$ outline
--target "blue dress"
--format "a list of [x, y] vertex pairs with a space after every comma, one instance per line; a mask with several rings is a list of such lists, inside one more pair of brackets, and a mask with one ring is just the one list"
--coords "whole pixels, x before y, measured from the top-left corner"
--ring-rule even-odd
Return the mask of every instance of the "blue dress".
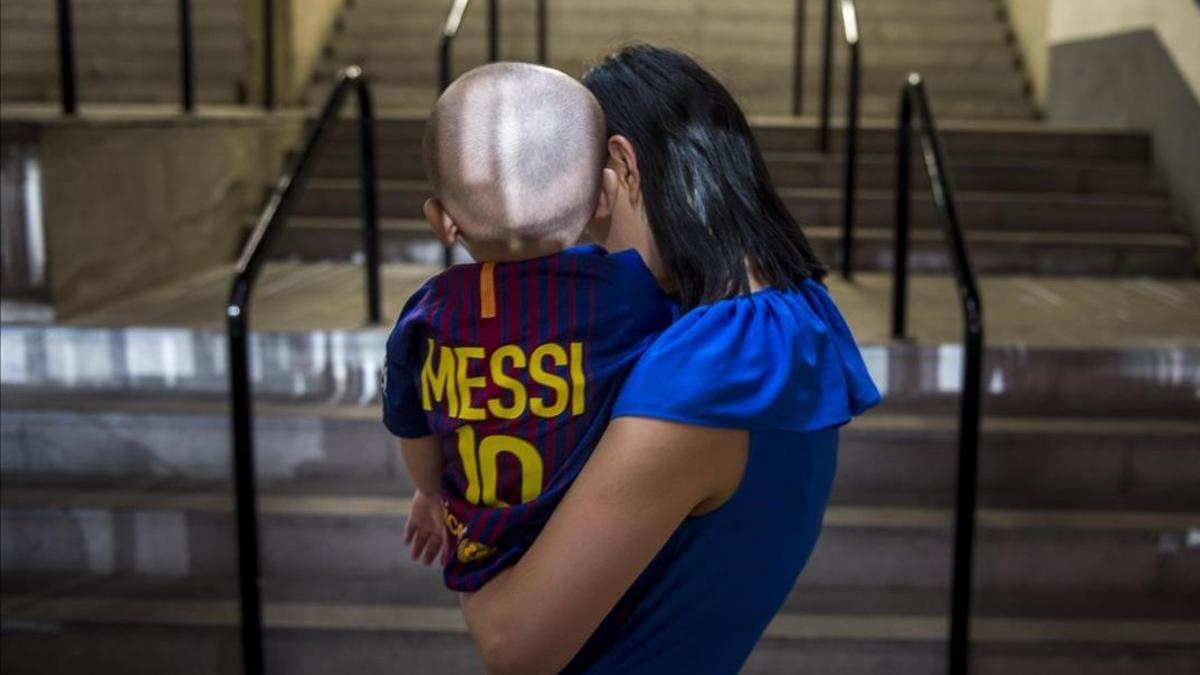
[[796, 290], [769, 289], [696, 308], [681, 317], [643, 355], [620, 393], [612, 415], [661, 419], [702, 426], [749, 430], [749, 453], [742, 480], [733, 496], [715, 511], [685, 520], [563, 673], [691, 673], [736, 673], [789, 593], [815, 546], [834, 477], [839, 427], [879, 402], [880, 396], [870, 378], [849, 329], [823, 286], [809, 280]]

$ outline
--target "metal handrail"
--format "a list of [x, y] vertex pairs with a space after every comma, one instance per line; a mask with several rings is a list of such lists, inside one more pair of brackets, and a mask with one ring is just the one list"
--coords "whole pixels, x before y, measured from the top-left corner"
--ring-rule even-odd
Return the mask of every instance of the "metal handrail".
[[249, 306], [252, 288], [267, 257], [271, 245], [286, 223], [286, 219], [298, 200], [312, 168], [315, 151], [331, 127], [338, 123], [338, 115], [352, 89], [357, 93], [362, 164], [363, 230], [368, 321], [372, 324], [380, 323], [381, 309], [379, 274], [377, 178], [374, 149], [374, 117], [369, 85], [361, 68], [353, 66], [341, 70], [301, 153], [278, 181], [239, 257], [226, 308], [231, 398], [231, 418], [236, 506], [242, 649], [245, 675], [257, 675], [263, 672], [261, 601], [259, 586], [259, 558], [253, 430], [252, 392], [248, 346]]
[[544, 65], [549, 65], [549, 50], [548, 39], [549, 31], [548, 0], [537, 0], [536, 7], [537, 45], [537, 51], [538, 63]]
[[959, 427], [951, 606], [948, 642], [948, 674], [965, 675], [968, 671], [969, 632], [976, 501], [983, 344], [983, 309], [969, 255], [966, 248], [944, 153], [921, 75], [912, 73], [902, 87], [897, 133], [896, 228], [892, 307], [892, 338], [903, 339], [906, 331], [908, 254], [910, 207], [910, 157], [914, 115], [934, 201], [943, 229], [964, 319], [964, 361]]
[[803, 109], [804, 87], [804, 68], [806, 41], [807, 0], [795, 0], [793, 32], [793, 57], [792, 112], [793, 116], [801, 116]]
[[[843, 39], [849, 50], [847, 93], [843, 199], [841, 238], [841, 269], [844, 279], [853, 280], [853, 235], [856, 200], [856, 179], [859, 124], [861, 61], [861, 37], [855, 0], [839, 0], [843, 31]], [[830, 149], [830, 123], [833, 56], [832, 41], [834, 0], [825, 1], [819, 143], [820, 152], [828, 153]]]
[[275, 71], [274, 62], [275, 50], [274, 43], [275, 13], [273, 0], [262, 0], [261, 13], [263, 72], [263, 107], [267, 110], [273, 110], [276, 104], [275, 99]]
[[[75, 115], [78, 111], [77, 84], [75, 65], [72, 0], [57, 0], [55, 12], [59, 69], [60, 102], [64, 115]], [[180, 83], [180, 98], [182, 111], [189, 114], [195, 110], [192, 17], [191, 0], [178, 0]]]
[[71, 0], [57, 0], [56, 7], [57, 39], [60, 81], [60, 98], [63, 114], [68, 115], [75, 115], [77, 111], [77, 100]]
[[[844, 171], [842, 243], [842, 265], [843, 277], [847, 280], [852, 280], [853, 264], [853, 236], [856, 196], [856, 177], [859, 124], [860, 77], [861, 72], [860, 51], [860, 36], [856, 6], [854, 0], [841, 0], [844, 35], [850, 51], [849, 76], [847, 96], [847, 114]], [[828, 120], [825, 120], [825, 134], [828, 135]]]
[[189, 113], [194, 112], [195, 106], [194, 85], [193, 48], [191, 0], [178, 0], [180, 44], [180, 80], [182, 107], [184, 112]]

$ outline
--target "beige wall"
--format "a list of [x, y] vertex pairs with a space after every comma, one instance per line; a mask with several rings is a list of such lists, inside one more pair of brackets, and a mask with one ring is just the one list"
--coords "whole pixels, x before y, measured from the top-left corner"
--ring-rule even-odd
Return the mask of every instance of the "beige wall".
[[[320, 57], [335, 20], [347, 0], [275, 0], [275, 23], [274, 66], [277, 105], [286, 106], [298, 103]], [[248, 58], [245, 76], [251, 101], [257, 102], [262, 100], [262, 46], [262, 0], [245, 0], [243, 7], [243, 21]]]
[[151, 285], [183, 278], [232, 261], [244, 227], [261, 205], [267, 187], [279, 172], [285, 149], [296, 141], [303, 121], [297, 116], [246, 115], [234, 118], [180, 117], [157, 120], [56, 120], [24, 123], [35, 134], [42, 178], [43, 212], [50, 301], [57, 316], [66, 318]]
[[1194, 0], [1006, 0], [1039, 105], [1045, 104], [1048, 73], [1048, 52], [1053, 45], [1145, 29], [1155, 30], [1194, 93], [1200, 98], [1200, 32], [1200, 12]]
[[1048, 70], [1048, 46], [1047, 42], [1051, 0], [1007, 0], [1011, 20], [1033, 89], [1036, 103], [1040, 107], [1045, 104]]
[[345, 3], [345, 0], [291, 0], [278, 3], [284, 10], [283, 19], [288, 41], [284, 58], [286, 62], [282, 83], [285, 83], [288, 101], [296, 100], [303, 92], [311, 77], [312, 71], [321, 55], [334, 20]]
[[1194, 0], [1053, 0], [1050, 9], [1048, 40], [1051, 45], [1152, 28], [1156, 31], [1194, 93], [1200, 98], [1200, 10]]

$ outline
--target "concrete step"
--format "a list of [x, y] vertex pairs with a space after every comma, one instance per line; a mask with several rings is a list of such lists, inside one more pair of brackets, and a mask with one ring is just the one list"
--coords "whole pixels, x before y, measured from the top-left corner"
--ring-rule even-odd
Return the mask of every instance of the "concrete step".
[[[172, 81], [130, 81], [122, 75], [113, 79], [80, 78], [77, 83], [77, 95], [81, 102], [128, 103], [178, 103], [181, 97], [179, 83]], [[57, 78], [43, 79], [6, 79], [0, 97], [5, 101], [34, 102], [59, 100], [61, 91]], [[246, 102], [244, 88], [236, 81], [207, 82], [197, 78], [195, 95], [198, 102], [204, 103], [225, 104], [237, 104]]]
[[[1023, 76], [1011, 66], [988, 68], [983, 72], [972, 68], [905, 66], [864, 69], [861, 110], [866, 117], [894, 116], [893, 106], [904, 78], [911, 72], [935, 72], [937, 76], [928, 76], [939, 113], [946, 119], [971, 116], [971, 111], [995, 110], [997, 115], [1031, 117], [1035, 111], [1026, 92]], [[384, 64], [397, 60], [428, 60], [423, 52], [411, 56], [389, 55], [357, 55], [338, 56], [317, 72], [312, 100], [320, 99], [319, 92], [328, 86], [336, 69], [351, 63], [361, 64], [379, 85], [381, 103], [388, 107], [414, 105], [409, 101], [415, 96], [418, 101], [433, 100], [436, 93], [437, 70], [433, 63], [411, 66], [403, 70], [390, 69]], [[790, 69], [764, 69], [754, 66], [713, 62], [711, 67], [751, 112], [766, 109], [780, 113], [790, 109], [792, 73]], [[815, 113], [819, 104], [819, 74], [814, 71], [806, 75], [806, 112]], [[840, 112], [844, 103], [844, 75], [840, 69], [834, 79], [834, 108]], [[453, 73], [457, 75], [482, 62], [482, 56], [478, 63], [464, 59], [456, 63]], [[754, 73], [740, 72], [744, 69], [754, 69]]]
[[[891, 55], [862, 67], [863, 91], [897, 93], [909, 72], [920, 71], [928, 82], [936, 102], [943, 95], [999, 94], [1020, 99], [1027, 86], [1026, 74], [1008, 60], [992, 65], [963, 66], [952, 59], [927, 59], [909, 62], [897, 60]], [[313, 72], [317, 82], [330, 82], [338, 68], [348, 64], [360, 64], [374, 80], [391, 85], [433, 85], [437, 79], [436, 41], [410, 41], [400, 44], [368, 42], [361, 38], [347, 38], [332, 43], [330, 56]], [[738, 90], [764, 90], [775, 89], [790, 92], [792, 81], [792, 61], [744, 62], [744, 56], [740, 53], [723, 56], [713, 55], [703, 61], [731, 88]], [[455, 52], [454, 73], [461, 73], [484, 62], [484, 48], [464, 46]], [[820, 60], [810, 59], [804, 71], [805, 93], [810, 97], [817, 97], [821, 79]], [[584, 66], [558, 56], [552, 56], [552, 66], [576, 74], [584, 73]], [[834, 90], [839, 92], [845, 89], [846, 71], [840, 57], [834, 67]], [[403, 62], [404, 67], [397, 67], [397, 61]]]
[[[631, 25], [655, 25], [649, 22], [668, 19], [693, 20], [732, 16], [779, 19], [793, 17], [793, 4], [768, 1], [744, 2], [732, 7], [726, 0], [659, 0], [652, 4], [625, 1], [605, 6], [597, 6], [584, 0], [561, 0], [552, 7], [551, 16], [554, 23], [575, 24], [579, 22], [618, 21]], [[914, 0], [887, 0], [883, 2], [864, 3], [859, 7], [861, 21], [915, 20], [963, 22], [980, 20], [999, 21], [1002, 15], [999, 4], [985, 0], [935, 0], [927, 3]], [[397, 0], [363, 0], [344, 16], [347, 21], [377, 22], [381, 24], [396, 24], [445, 16], [446, 4], [441, 2], [404, 2]], [[811, 1], [807, 7], [809, 17], [815, 19], [823, 13], [823, 4]], [[532, 10], [528, 3], [512, 4], [512, 15], [529, 15]], [[482, 8], [470, 8], [468, 18], [484, 21], [486, 14]], [[507, 11], [502, 16], [506, 18], [511, 14]]]
[[[863, 71], [891, 67], [918, 69], [932, 66], [965, 70], [982, 69], [1012, 69], [1020, 64], [1013, 49], [997, 37], [983, 42], [939, 39], [920, 41], [910, 40], [872, 43], [861, 54]], [[414, 64], [409, 59], [426, 56], [426, 66], [436, 65], [436, 50], [440, 43], [436, 31], [409, 29], [412, 39], [396, 40], [396, 31], [382, 24], [371, 24], [338, 32], [330, 42], [330, 53], [339, 60], [360, 59], [372, 64], [378, 74], [390, 78], [399, 78], [412, 71]], [[717, 70], [734, 66], [775, 73], [792, 70], [794, 48], [789, 35], [787, 41], [746, 41], [743, 36], [750, 32], [734, 21], [705, 35], [703, 43], [684, 47], [701, 63]], [[571, 29], [552, 32], [550, 45], [552, 64], [578, 74], [587, 62], [594, 62], [605, 53], [595, 44], [598, 26], [582, 25]], [[472, 63], [484, 57], [487, 48], [484, 27], [477, 27], [455, 39], [453, 55]], [[823, 46], [818, 39], [805, 44], [805, 67], [815, 70], [821, 66]], [[833, 59], [836, 64], [845, 64], [847, 57], [840, 43]], [[749, 76], [754, 73], [748, 70], [739, 74]], [[997, 28], [990, 28], [993, 34], [999, 35]]]
[[[98, 26], [159, 27], [178, 26], [179, 13], [178, 2], [105, 2], [101, 0], [75, 0], [72, 4], [72, 21], [75, 29], [82, 32]], [[6, 0], [6, 5], [0, 24], [5, 29], [26, 29], [57, 25], [57, 10], [54, 2], [46, 1], [40, 2], [35, 6], [13, 6]], [[240, 25], [244, 18], [242, 6], [237, 2], [214, 2], [208, 0], [192, 3], [192, 26], [197, 29], [214, 25]]]
[[[5, 447], [0, 455], [4, 489], [30, 485], [113, 490], [179, 484], [230, 485], [228, 412], [220, 401], [203, 398], [181, 401], [168, 405], [147, 396], [92, 402], [69, 396], [46, 400], [11, 393], [0, 428]], [[981, 452], [981, 505], [1000, 508], [1173, 509], [1200, 510], [1200, 497], [1190, 488], [1200, 481], [1200, 423], [1162, 418], [1095, 420], [1077, 418], [993, 417], [985, 419]], [[325, 491], [347, 490], [363, 482], [394, 481], [403, 496], [411, 493], [411, 482], [397, 461], [393, 441], [379, 423], [377, 404], [363, 406], [265, 402], [260, 406], [257, 427], [258, 476], [262, 485], [287, 490], [290, 482]], [[950, 506], [953, 502], [957, 420], [949, 415], [881, 413], [868, 416], [847, 427], [842, 435], [835, 504]]]
[[[145, 51], [138, 53], [114, 53], [110, 51], [105, 54], [81, 55], [76, 68], [77, 77], [81, 79], [95, 78], [99, 79], [142, 78], [160, 81], [176, 81], [180, 75], [180, 67], [176, 50], [161, 51], [153, 57]], [[57, 61], [48, 62], [43, 54], [31, 55], [6, 55], [0, 76], [4, 77], [6, 84], [10, 81], [28, 79], [58, 79]], [[212, 50], [209, 55], [221, 57], [209, 59], [203, 54], [195, 53], [194, 74], [198, 79], [219, 80], [239, 80], [245, 71], [240, 60], [226, 57], [221, 50]]]
[[[231, 493], [172, 486], [166, 489], [117, 491], [9, 488], [0, 495], [0, 511], [6, 538], [2, 561], [4, 573], [49, 572], [68, 574], [174, 574], [227, 575], [237, 569]], [[1200, 512], [1156, 512], [990, 509], [980, 509], [975, 583], [979, 589], [1026, 591], [1050, 590], [1185, 593], [1200, 593], [1200, 551], [1189, 532], [1200, 529]], [[410, 561], [400, 544], [408, 500], [395, 494], [375, 495], [356, 488], [354, 496], [261, 491], [259, 505], [262, 567], [266, 576], [360, 576], [430, 574]], [[824, 534], [798, 586], [820, 588], [940, 590], [947, 586], [952, 517], [949, 509], [923, 507], [830, 506], [826, 514]]]
[[[952, 173], [956, 188], [965, 191], [1052, 193], [1083, 195], [1166, 195], [1165, 187], [1151, 165], [1134, 162], [1085, 162], [1041, 160], [1021, 160], [1016, 158], [957, 157]], [[840, 188], [844, 181], [843, 155], [808, 153], [772, 153], [764, 156], [776, 187]], [[377, 169], [382, 180], [424, 181], [425, 174], [418, 148], [388, 144], [377, 157]], [[332, 144], [320, 152], [312, 175], [320, 179], [352, 179], [360, 175], [361, 167], [357, 145]], [[895, 179], [896, 166], [893, 159], [875, 155], [859, 157], [857, 186], [861, 189], [891, 189]], [[928, 190], [928, 178], [918, 159], [914, 157], [911, 175], [915, 190]]]
[[[975, 271], [985, 274], [1020, 274], [1118, 276], [1133, 275], [1192, 276], [1195, 268], [1193, 243], [1184, 235], [1168, 233], [1104, 233], [1019, 230], [990, 230], [977, 228], [968, 231], [967, 238]], [[347, 261], [361, 258], [361, 223], [352, 217], [293, 217], [294, 226], [281, 234], [271, 253], [275, 259], [301, 261]], [[386, 261], [419, 264], [435, 264], [440, 260], [441, 248], [422, 221], [411, 219], [387, 219], [383, 221], [381, 254]], [[890, 226], [856, 228], [854, 235], [856, 270], [869, 271], [891, 270], [894, 233]], [[945, 273], [951, 270], [940, 230], [923, 226], [912, 231], [910, 269], [916, 273]], [[839, 227], [805, 225], [804, 232], [820, 257], [832, 265], [839, 259], [841, 234]]]
[[[173, 26], [143, 27], [122, 25], [112, 27], [99, 27], [91, 31], [80, 29], [76, 32], [74, 44], [78, 62], [85, 61], [92, 56], [116, 53], [135, 58], [139, 52], [145, 50], [175, 54], [177, 59], [179, 44], [178, 28]], [[230, 26], [195, 31], [193, 35], [195, 54], [215, 57], [242, 60], [245, 49], [244, 39], [238, 28]], [[6, 58], [25, 56], [31, 57], [42, 56], [57, 57], [57, 35], [22, 30], [3, 33], [5, 41], [3, 52]]]
[[[1195, 394], [1200, 366], [1199, 285], [1194, 280], [984, 276], [980, 278], [988, 343], [984, 366], [985, 416], [1120, 418], [1196, 418], [1200, 413]], [[5, 326], [0, 329], [0, 397], [7, 405], [17, 394], [64, 396], [69, 392], [103, 401], [147, 396], [162, 397], [165, 403], [200, 396], [223, 401], [228, 379], [222, 314], [231, 274], [224, 268], [176, 284], [153, 289], [72, 320], [73, 326]], [[269, 263], [255, 291], [251, 359], [255, 369], [255, 392], [265, 401], [370, 406], [376, 400], [386, 327], [364, 328], [361, 304], [363, 273], [361, 265], [322, 263]], [[909, 332], [919, 342], [890, 341], [888, 324], [891, 284], [887, 275], [860, 273], [851, 284], [831, 275], [826, 281], [859, 340], [871, 375], [885, 395], [884, 413], [956, 415], [962, 371], [961, 318], [951, 277], [912, 275]], [[383, 269], [385, 316], [396, 316], [407, 299], [436, 268], [387, 264]]]
[[[964, 93], [960, 96], [945, 96], [937, 99], [937, 112], [941, 119], [966, 120], [978, 119], [987, 120], [1032, 120], [1035, 115], [1035, 107], [1024, 95]], [[752, 109], [748, 102], [753, 100], [764, 106], [756, 109], [768, 109], [782, 112], [790, 107], [791, 95], [789, 89], [780, 87], [777, 79], [774, 84], [764, 84], [758, 87], [751, 84], [731, 87], [731, 91], [743, 104]], [[385, 83], [375, 88], [375, 97], [381, 107], [388, 108], [410, 107], [415, 103], [435, 100], [435, 91], [431, 80], [428, 86], [404, 85], [393, 87]], [[899, 83], [898, 79], [895, 86], [879, 91], [864, 91], [860, 100], [860, 115], [865, 118], [893, 119], [897, 116]], [[839, 98], [830, 105], [834, 114], [841, 116], [846, 105], [843, 99]]]
[[[1149, 134], [1136, 130], [1069, 126], [1030, 122], [950, 121], [939, 126], [949, 160], [980, 156], [1030, 159], [1149, 162], [1151, 155]], [[813, 152], [817, 149], [818, 125], [812, 117], [751, 116], [750, 121], [763, 152]], [[376, 135], [383, 152], [419, 148], [427, 110], [393, 108], [383, 112], [377, 122]], [[891, 157], [895, 149], [895, 122], [870, 120], [864, 123], [860, 133], [859, 147], [863, 153]], [[329, 139], [335, 144], [357, 142], [357, 123], [348, 120], [333, 129]], [[835, 151], [841, 150], [843, 139], [841, 120], [835, 119], [831, 142]]]
[[[612, 8], [606, 13], [576, 3], [575, 7], [555, 5], [549, 8], [550, 29], [548, 36], [551, 45], [570, 46], [566, 36], [590, 36], [640, 32], [666, 36], [706, 36], [732, 29], [743, 32], [754, 43], [786, 39], [790, 45], [793, 35], [793, 6], [787, 3], [756, 4], [743, 2], [733, 4], [717, 0], [697, 11], [694, 5], [643, 5], [631, 3], [619, 10]], [[1007, 24], [985, 8], [981, 12], [968, 10], [965, 16], [952, 16], [960, 3], [946, 3], [952, 11], [932, 20], [928, 15], [930, 3], [911, 4], [906, 8], [890, 4], [891, 11], [881, 15], [874, 8], [860, 7], [859, 17], [860, 33], [865, 43], [876, 44], [939, 42], [968, 44], [1007, 43], [1010, 36]], [[394, 35], [429, 35], [431, 27], [440, 28], [448, 7], [443, 3], [409, 2], [402, 8], [358, 6], [342, 14], [339, 32], [345, 34], [389, 31]], [[532, 37], [537, 29], [531, 2], [502, 5], [500, 26], [501, 47], [509, 47], [513, 40]], [[486, 29], [486, 8], [471, 4], [460, 27], [459, 38], [481, 36]], [[807, 13], [806, 40], [815, 44], [821, 37], [820, 6]], [[655, 14], [660, 22], [650, 23], [638, 14], [646, 12]], [[840, 15], [835, 22], [836, 39], [840, 40]]]
[[[1168, 233], [1176, 230], [1174, 219], [1166, 199], [1152, 196], [1064, 195], [1045, 193], [1008, 193], [959, 191], [956, 196], [962, 224], [967, 230], [1044, 231], [1107, 233]], [[299, 216], [338, 217], [359, 213], [362, 187], [356, 179], [321, 179], [311, 180], [295, 211]], [[779, 192], [800, 224], [839, 222], [843, 199], [840, 188], [812, 188], [786, 187]], [[424, 181], [385, 181], [379, 183], [380, 214], [389, 218], [420, 218], [422, 206], [431, 193]], [[856, 196], [856, 225], [865, 228], [890, 226], [894, 221], [894, 194], [888, 190], [860, 188]], [[914, 227], [940, 227], [931, 195], [915, 193], [912, 198]]]
[[[170, 672], [191, 675], [223, 673], [237, 670], [236, 609], [229, 580], [190, 579], [177, 581], [142, 578], [68, 578], [55, 590], [38, 594], [10, 594], [4, 598], [6, 621], [2, 646], [5, 661], [33, 674], [69, 672], [114, 673]], [[395, 672], [397, 662], [414, 675], [479, 672], [479, 663], [456, 609], [393, 600], [388, 578], [264, 584], [268, 601], [265, 613], [268, 673]], [[937, 596], [915, 595], [908, 597], [838, 591], [810, 604], [809, 610], [786, 610], [772, 623], [742, 673], [796, 673], [796, 663], [841, 675], [887, 672], [902, 675], [935, 672], [941, 665], [945, 625]], [[979, 614], [974, 623], [974, 665], [977, 672], [1042, 672], [1065, 663], [1084, 675], [1171, 675], [1190, 672], [1199, 659], [1189, 645], [1197, 631], [1194, 617], [1176, 618], [1159, 610], [1142, 618], [1063, 617], [1033, 613]], [[5, 576], [5, 587], [25, 590], [58, 580]], [[307, 588], [334, 589], [356, 600], [308, 600]], [[883, 604], [895, 609], [883, 612], [848, 608]], [[1063, 598], [1047, 595], [1039, 600], [1063, 602]], [[128, 653], [139, 653], [136, 664], [130, 664]], [[356, 586], [377, 589], [367, 593], [352, 589]]]

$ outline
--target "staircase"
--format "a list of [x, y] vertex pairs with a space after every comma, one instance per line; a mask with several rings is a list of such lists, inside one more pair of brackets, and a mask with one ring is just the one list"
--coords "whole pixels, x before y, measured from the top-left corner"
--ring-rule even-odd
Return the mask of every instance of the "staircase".
[[[1053, 127], [1038, 123], [950, 121], [941, 124], [974, 263], [978, 272], [1111, 276], [1137, 275], [1186, 276], [1195, 273], [1195, 248], [1180, 224], [1151, 162], [1148, 135], [1135, 132]], [[840, 134], [830, 155], [818, 153], [816, 128], [803, 120], [763, 117], [752, 120], [774, 181], [823, 259], [835, 262], [840, 234], [841, 176]], [[354, 126], [346, 123], [322, 150], [309, 187], [276, 251], [280, 257], [304, 260], [349, 260], [358, 249], [358, 160]], [[429, 193], [419, 156], [424, 114], [395, 112], [382, 119], [377, 132], [385, 260], [435, 263], [441, 251], [421, 217], [421, 205]], [[863, 270], [890, 269], [893, 220], [894, 121], [869, 121], [862, 132], [856, 237], [856, 265]], [[914, 195], [912, 270], [943, 273], [949, 268], [927, 185], [921, 181]], [[924, 182], [923, 169], [911, 174]]]
[[[72, 0], [78, 96], [81, 102], [128, 103], [178, 103], [180, 98], [178, 1], [174, 0]], [[0, 7], [0, 78], [3, 82], [0, 98], [5, 102], [51, 102], [59, 100], [60, 92], [55, 0], [4, 0]], [[196, 100], [203, 103], [231, 104], [245, 102], [245, 54], [242, 0], [204, 0], [193, 3], [192, 15]]]
[[[602, 55], [633, 39], [677, 46], [692, 53], [726, 82], [750, 114], [791, 114], [794, 0], [675, 0], [590, 2], [586, 0], [555, 0], [549, 4], [549, 65], [578, 77]], [[864, 43], [863, 115], [893, 117], [900, 81], [911, 70], [921, 70], [934, 85], [943, 116], [967, 119], [1031, 119], [1035, 114], [1000, 0], [859, 0], [860, 27]], [[358, 0], [343, 15], [340, 31], [333, 37], [326, 66], [317, 71], [310, 100], [321, 98], [337, 63], [359, 62], [375, 79], [381, 106], [426, 110], [436, 97], [436, 54], [440, 27], [449, 6], [448, 0]], [[500, 58], [530, 61], [536, 59], [535, 0], [504, 0], [500, 20]], [[486, 2], [470, 5], [454, 48], [456, 74], [485, 62]], [[823, 1], [808, 0], [805, 25], [805, 114], [817, 111]], [[837, 49], [837, 88], [843, 87], [845, 51]], [[834, 111], [841, 111], [844, 95], [835, 98]]]
[[[856, 265], [869, 271], [891, 268], [896, 101], [903, 76], [915, 68], [926, 77], [946, 143], [976, 269], [984, 273], [1186, 276], [1196, 271], [1195, 249], [1153, 167], [1148, 135], [1134, 132], [1064, 127], [1037, 123], [1002, 4], [996, 0], [858, 0], [863, 46], [863, 117], [856, 230]], [[645, 39], [686, 48], [721, 76], [749, 111], [777, 187], [825, 260], [835, 261], [841, 214], [842, 156], [819, 154], [812, 121], [778, 116], [789, 112], [794, 3], [778, 0], [665, 0], [649, 3], [625, 0], [600, 5], [582, 0], [555, 0], [549, 10], [550, 64], [576, 76], [619, 43], [612, 35]], [[309, 92], [309, 103], [320, 101], [338, 67], [357, 62], [371, 75], [378, 104], [388, 111], [378, 130], [386, 260], [434, 263], [441, 253], [421, 219], [421, 206], [429, 191], [418, 156], [425, 112], [436, 97], [436, 53], [446, 0], [358, 0], [342, 14]], [[299, 260], [350, 259], [356, 246], [358, 151], [352, 142], [329, 143], [278, 255]], [[920, 184], [914, 200], [914, 270], [939, 273], [948, 269], [927, 186]], [[535, 59], [534, 1], [502, 2], [500, 50], [501, 58]], [[454, 47], [455, 74], [485, 62], [486, 2], [470, 4]], [[806, 25], [806, 113], [816, 112], [822, 2], [809, 1]], [[834, 111], [841, 113], [844, 53], [838, 40]], [[341, 137], [352, 140], [352, 127]]]
[[[21, 673], [222, 673], [237, 671], [235, 555], [221, 335], [204, 329], [5, 328], [3, 463], [0, 521], [3, 526], [3, 660]], [[1193, 674], [1200, 663], [1200, 516], [1197, 402], [1200, 343], [1194, 332], [1179, 350], [995, 346], [987, 354], [975, 632], [977, 673]], [[268, 659], [275, 673], [390, 672], [478, 672], [453, 596], [441, 587], [437, 572], [408, 562], [400, 540], [411, 485], [377, 419], [376, 377], [385, 331], [360, 329], [256, 334], [260, 500]], [[892, 344], [865, 347], [865, 355], [888, 398], [884, 408], [845, 429], [837, 489], [818, 550], [744, 672], [929, 673], [940, 669], [949, 557], [957, 370], [962, 357], [949, 346]], [[833, 287], [856, 327], [863, 325], [855, 288]], [[1175, 301], [1160, 297], [1159, 305], [1200, 303], [1200, 284], [1191, 283]], [[298, 279], [272, 275], [266, 280], [277, 295]], [[298, 312], [312, 296], [298, 289], [288, 302]], [[74, 372], [62, 368], [66, 352], [76, 357]], [[1142, 306], [1153, 304], [1153, 291], [1141, 291]]]
[[[836, 493], [815, 556], [742, 672], [919, 675], [943, 672], [958, 392], [962, 357], [953, 287], [922, 171], [915, 171], [911, 342], [890, 342], [886, 330], [895, 141], [892, 114], [902, 74], [917, 67], [929, 80], [987, 313], [973, 655], [976, 674], [1193, 675], [1200, 670], [1200, 298], [1195, 251], [1152, 164], [1149, 138], [1137, 131], [1064, 127], [1037, 122], [999, 3], [990, 0], [858, 0], [864, 38], [864, 112], [854, 285], [831, 278], [831, 290], [861, 342], [886, 404], [844, 429]], [[0, 660], [6, 673], [172, 673], [202, 675], [238, 672], [237, 596], [222, 307], [231, 272], [224, 267], [102, 307], [65, 325], [0, 327], [0, 583]], [[409, 562], [399, 541], [412, 487], [378, 418], [378, 373], [387, 327], [362, 326], [357, 130], [346, 121], [321, 150], [307, 190], [256, 290], [253, 343], [267, 659], [271, 673], [476, 673], [480, 669], [452, 595], [441, 587], [437, 572]], [[780, 0], [553, 1], [551, 64], [575, 74], [608, 48], [611, 34], [633, 34], [690, 48], [731, 85], [749, 110], [775, 182], [824, 259], [835, 263], [841, 188], [840, 130], [830, 155], [819, 154], [812, 117], [789, 118], [792, 3]], [[308, 96], [318, 103], [337, 66], [363, 63], [385, 112], [378, 126], [386, 315], [393, 316], [442, 255], [419, 215], [428, 192], [418, 155], [425, 111], [434, 99], [434, 52], [446, 0], [356, 0], [344, 13]], [[532, 1], [504, 0], [502, 56], [533, 58]], [[484, 2], [473, 2], [456, 48], [456, 73], [483, 62]], [[818, 2], [809, 4], [808, 64], [817, 64]], [[806, 114], [815, 112], [817, 74], [809, 67]], [[32, 0], [3, 0], [6, 26], [11, 12]]]

